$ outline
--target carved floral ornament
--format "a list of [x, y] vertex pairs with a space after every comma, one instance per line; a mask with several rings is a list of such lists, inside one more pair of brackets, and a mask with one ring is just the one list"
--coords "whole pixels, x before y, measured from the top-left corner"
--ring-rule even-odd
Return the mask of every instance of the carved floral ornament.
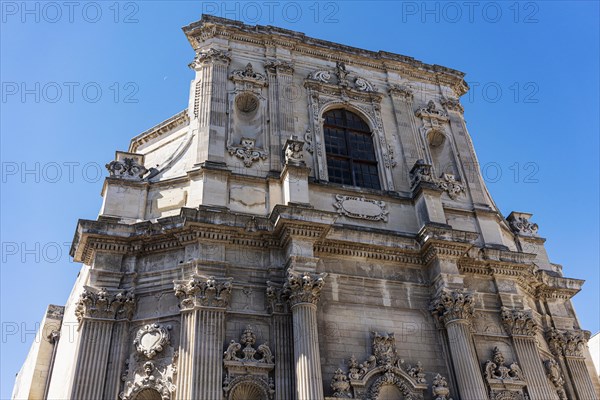
[[258, 398], [267, 399], [272, 399], [275, 392], [274, 384], [272, 378], [268, 377], [275, 367], [273, 355], [267, 343], [264, 343], [255, 348], [256, 340], [256, 336], [250, 324], [243, 332], [239, 342], [232, 340], [229, 345], [223, 356], [224, 367], [226, 371], [223, 383], [223, 388], [226, 398], [231, 399]]
[[300, 140], [297, 136], [294, 135], [287, 140], [284, 146], [284, 152], [286, 164], [294, 165], [299, 166], [305, 166], [304, 155], [304, 150], [303, 152], [304, 145], [304, 141]]
[[465, 192], [465, 186], [459, 182], [453, 174], [447, 173], [442, 174], [441, 178], [435, 178], [432, 173], [432, 166], [421, 159], [417, 160], [410, 172], [411, 186], [413, 189], [422, 182], [434, 184], [435, 185], [446, 192], [451, 199], [455, 199]]
[[97, 290], [90, 287], [84, 287], [83, 293], [80, 296], [75, 309], [75, 314], [79, 323], [84, 319], [106, 319], [110, 320], [119, 319], [131, 319], [136, 305], [136, 300], [132, 290], [114, 293], [110, 293], [104, 288]]
[[230, 298], [233, 278], [222, 278], [194, 276], [188, 280], [183, 280], [175, 281], [174, 288], [175, 294], [180, 300], [180, 306], [182, 310], [189, 310], [198, 307], [210, 307], [225, 308], [228, 306]]
[[267, 81], [265, 75], [254, 71], [252, 64], [249, 62], [243, 70], [237, 70], [233, 71], [230, 77], [234, 82], [240, 82], [247, 83], [251, 84], [255, 86], [267, 86]]
[[578, 330], [572, 331], [565, 331], [556, 329], [549, 329], [546, 334], [548, 343], [551, 351], [557, 356], [574, 357], [584, 357], [584, 350], [590, 335], [589, 331]]
[[522, 310], [510, 309], [502, 306], [501, 315], [502, 322], [508, 333], [512, 335], [529, 336], [535, 336], [537, 332], [537, 324], [533, 318], [531, 310]]
[[513, 232], [519, 235], [526, 236], [538, 236], [537, 233], [539, 226], [535, 223], [530, 222], [531, 214], [527, 213], [515, 212], [511, 212], [511, 214], [506, 218]]
[[462, 290], [452, 290], [444, 288], [436, 300], [431, 303], [430, 310], [436, 319], [446, 324], [458, 320], [470, 321], [473, 317], [474, 313], [474, 301], [472, 293]]
[[554, 359], [549, 359], [543, 362], [546, 370], [546, 374], [549, 380], [551, 381], [555, 388], [560, 400], [567, 400], [566, 391], [565, 393], [564, 385], [565, 381], [559, 365]]
[[136, 158], [132, 157], [124, 157], [124, 158], [112, 161], [105, 166], [109, 172], [111, 177], [119, 178], [127, 180], [135, 180], [139, 181], [143, 179], [143, 175], [148, 171], [144, 166], [140, 164]]
[[497, 346], [493, 350], [493, 355], [492, 360], [488, 360], [484, 367], [484, 374], [491, 391], [490, 396], [492, 400], [524, 400], [523, 388], [527, 385], [522, 371], [516, 361], [507, 366], [505, 360], [504, 356]]
[[353, 89], [362, 92], [377, 92], [377, 91], [374, 85], [366, 79], [351, 72], [347, 71], [345, 63], [341, 62], [336, 62], [336, 66], [335, 69], [320, 70], [309, 73], [308, 79], [322, 83], [336, 85], [345, 88]]
[[229, 154], [241, 159], [246, 167], [251, 167], [253, 163], [259, 160], [264, 160], [268, 158], [268, 153], [256, 147], [256, 140], [253, 138], [245, 138], [245, 137], [240, 140], [240, 145], [236, 146], [232, 146], [228, 148]]
[[151, 359], [158, 353], [162, 351], [165, 346], [171, 342], [168, 331], [172, 328], [169, 324], [166, 327], [155, 324], [148, 324], [138, 330], [133, 343], [138, 353], [144, 355], [146, 358]]
[[291, 306], [302, 303], [308, 303], [316, 305], [319, 301], [322, 288], [324, 284], [324, 278], [328, 275], [325, 273], [312, 273], [306, 272], [302, 273], [290, 270], [288, 272], [288, 276], [283, 288], [285, 295], [289, 300]]
[[161, 362], [147, 361], [130, 373], [127, 369], [121, 378], [125, 382], [124, 389], [119, 395], [120, 399], [125, 400], [133, 400], [137, 398], [138, 394], [144, 391], [149, 390], [158, 392], [163, 400], [169, 400], [173, 398], [176, 390], [176, 385], [172, 384], [177, 373], [176, 365], [179, 353], [175, 352], [168, 365]]
[[388, 222], [388, 215], [387, 204], [383, 201], [370, 199], [366, 199], [365, 197], [341, 195], [335, 195], [336, 201], [333, 206], [337, 209], [338, 214], [343, 215], [350, 218], [370, 220], [371, 221], [379, 221]]
[[214, 63], [218, 63], [227, 65], [231, 60], [228, 53], [224, 51], [212, 48], [204, 50], [201, 50], [196, 54], [195, 59], [188, 66], [193, 69], [198, 69], [207, 64]]
[[[412, 400], [423, 399], [428, 387], [424, 370], [420, 362], [413, 365], [407, 364], [397, 354], [394, 333], [384, 333], [372, 332], [372, 354], [364, 362], [359, 364], [355, 357], [351, 357], [348, 363], [348, 373], [344, 374], [342, 369], [336, 370], [332, 379], [331, 387], [334, 392], [333, 397], [342, 398], [371, 399], [377, 399], [383, 387], [387, 385], [393, 386], [402, 394], [404, 399]], [[433, 381], [432, 390], [436, 400], [450, 400], [447, 380], [438, 374]]]

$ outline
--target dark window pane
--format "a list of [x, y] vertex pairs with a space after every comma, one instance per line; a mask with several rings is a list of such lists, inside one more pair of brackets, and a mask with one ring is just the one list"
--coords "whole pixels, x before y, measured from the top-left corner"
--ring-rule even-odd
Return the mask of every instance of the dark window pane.
[[380, 189], [380, 185], [373, 139], [369, 128], [365, 121], [357, 115], [344, 109], [334, 109], [324, 114], [324, 132], [329, 180], [333, 182], [375, 189]]

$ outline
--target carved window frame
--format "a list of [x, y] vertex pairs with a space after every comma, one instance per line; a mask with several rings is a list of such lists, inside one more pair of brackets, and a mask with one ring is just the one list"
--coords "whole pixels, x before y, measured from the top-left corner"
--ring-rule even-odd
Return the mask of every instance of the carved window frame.
[[[323, 115], [328, 111], [338, 108], [345, 109], [356, 114], [364, 120], [371, 129], [380, 180], [381, 190], [386, 191], [394, 191], [394, 186], [392, 169], [396, 164], [393, 153], [387, 141], [381, 115], [381, 104], [383, 95], [375, 91], [370, 83], [368, 91], [357, 89], [362, 86], [356, 84], [356, 88], [324, 82], [310, 77], [304, 81], [308, 93], [309, 125], [306, 137], [308, 151], [313, 153], [314, 175], [317, 181], [329, 181], [327, 170], [327, 159], [324, 145], [325, 141], [323, 128], [324, 120]], [[357, 77], [356, 82], [361, 82], [365, 79]]]

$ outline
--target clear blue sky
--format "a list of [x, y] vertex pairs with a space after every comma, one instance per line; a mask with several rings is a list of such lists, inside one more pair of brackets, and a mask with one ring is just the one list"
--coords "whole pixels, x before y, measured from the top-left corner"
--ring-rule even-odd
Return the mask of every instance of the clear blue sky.
[[2, 6], [1, 65], [2, 247], [1, 290], [1, 399], [9, 398], [14, 379], [34, 338], [32, 333], [49, 303], [64, 304], [80, 267], [71, 261], [67, 252], [78, 218], [95, 219], [101, 204], [100, 192], [105, 163], [113, 159], [115, 150], [127, 150], [130, 138], [185, 108], [193, 72], [186, 67], [195, 55], [180, 28], [199, 19], [202, 11], [264, 25], [275, 25], [303, 32], [310, 36], [372, 50], [384, 50], [464, 71], [473, 91], [462, 98], [469, 129], [493, 197], [505, 216], [513, 210], [533, 213], [552, 261], [563, 265], [565, 275], [587, 280], [583, 291], [573, 299], [584, 329], [599, 331], [599, 111], [599, 11], [597, 2], [478, 2], [470, 8], [462, 2], [263, 2], [239, 3], [175, 1], [129, 2], [53, 2], [3, 2]]

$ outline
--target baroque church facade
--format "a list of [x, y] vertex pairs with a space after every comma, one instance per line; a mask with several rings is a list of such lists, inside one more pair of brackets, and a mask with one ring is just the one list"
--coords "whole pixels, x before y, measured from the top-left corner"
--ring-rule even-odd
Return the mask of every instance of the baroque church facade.
[[14, 399], [226, 400], [416, 399], [431, 400], [597, 400], [600, 388], [586, 344], [590, 333], [581, 329], [570, 299], [579, 291], [584, 281], [563, 276], [562, 267], [549, 261], [531, 214], [519, 211], [503, 217], [486, 189], [458, 99], [469, 90], [461, 72], [393, 53], [368, 51], [312, 38], [301, 33], [269, 26], [256, 26], [207, 15], [183, 29], [195, 52], [188, 108], [132, 139], [128, 151], [117, 151], [102, 189], [103, 203], [97, 220], [78, 220], [71, 253], [83, 265], [66, 306], [50, 306], [42, 323], [43, 338], [34, 344], [15, 384]]

